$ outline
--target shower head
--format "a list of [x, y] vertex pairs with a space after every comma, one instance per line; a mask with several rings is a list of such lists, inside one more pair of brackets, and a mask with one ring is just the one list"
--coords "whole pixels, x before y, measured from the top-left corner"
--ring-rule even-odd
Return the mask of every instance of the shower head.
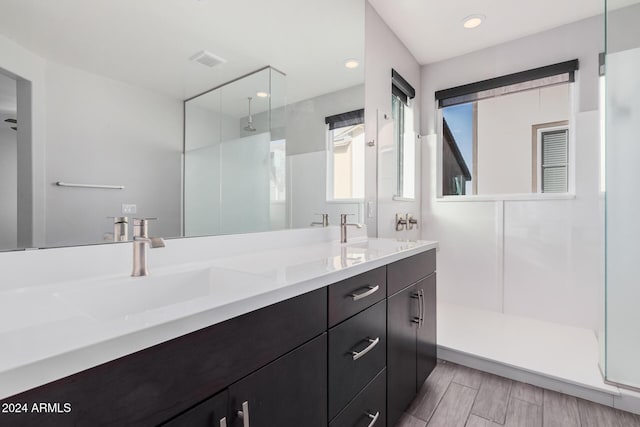
[[257, 130], [256, 129], [253, 125], [253, 121], [251, 113], [251, 105], [252, 97], [248, 97], [248, 119], [247, 124], [243, 129], [246, 131], [250, 132], [254, 132]]

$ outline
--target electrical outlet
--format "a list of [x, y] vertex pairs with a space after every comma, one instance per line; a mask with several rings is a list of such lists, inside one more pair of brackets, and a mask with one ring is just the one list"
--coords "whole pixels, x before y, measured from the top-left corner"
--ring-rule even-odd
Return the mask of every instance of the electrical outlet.
[[136, 214], [137, 212], [137, 205], [135, 204], [122, 204], [122, 214]]

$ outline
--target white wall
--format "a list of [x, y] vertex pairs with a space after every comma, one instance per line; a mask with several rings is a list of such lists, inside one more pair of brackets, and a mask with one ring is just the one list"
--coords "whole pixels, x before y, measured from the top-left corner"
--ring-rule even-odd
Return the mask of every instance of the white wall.
[[[104, 233], [112, 231], [112, 221], [104, 217], [121, 215], [121, 203], [137, 204], [136, 217], [158, 217], [150, 227], [151, 235], [170, 237], [180, 235], [182, 124], [182, 101], [63, 65], [48, 62], [46, 69], [47, 104], [47, 155], [46, 159], [47, 193], [46, 201], [47, 245], [70, 245], [100, 242]], [[125, 185], [125, 190], [80, 189], [56, 187], [55, 181], [118, 185]]]
[[477, 133], [478, 137], [477, 194], [513, 194], [528, 193], [532, 191], [532, 125], [569, 120], [570, 93], [566, 84], [522, 92], [482, 100], [477, 103]]
[[420, 134], [420, 117], [422, 92], [420, 81], [420, 66], [414, 57], [385, 23], [371, 5], [367, 2], [365, 12], [365, 105], [366, 141], [375, 141], [377, 149], [368, 146], [366, 153], [366, 165], [377, 164], [377, 177], [376, 168], [368, 167], [365, 185], [365, 197], [367, 202], [375, 203], [377, 193], [377, 219], [367, 215], [367, 225], [370, 235], [397, 238], [419, 238], [420, 230], [396, 232], [395, 227], [395, 213], [410, 213], [420, 218], [420, 192], [421, 170], [420, 166], [421, 140], [417, 139], [416, 156], [416, 201], [400, 201], [394, 200], [397, 190], [396, 150], [393, 144], [393, 120], [383, 118], [385, 114], [391, 118], [391, 72], [392, 68], [402, 75], [416, 90], [416, 97], [413, 101], [414, 119], [416, 136]]
[[[441, 241], [438, 256], [439, 301], [447, 302], [593, 329], [597, 327], [598, 298], [603, 288], [603, 216], [599, 197], [598, 82], [598, 54], [603, 48], [603, 17], [595, 17], [583, 21], [441, 62], [423, 66], [421, 72], [423, 99], [422, 129], [430, 134], [428, 148], [423, 154], [424, 172], [422, 238]], [[575, 135], [574, 159], [576, 199], [558, 200], [501, 200], [452, 202], [436, 201], [437, 141], [433, 135], [437, 130], [434, 91], [568, 60], [580, 59], [580, 70], [577, 77], [574, 113]]]
[[[120, 215], [121, 203], [134, 203], [138, 205], [138, 216], [156, 216], [161, 219], [151, 228], [154, 234], [173, 237], [180, 233], [180, 186], [182, 139], [182, 105], [181, 101], [44, 59], [7, 39], [0, 37], [0, 67], [30, 83], [32, 95], [32, 125], [23, 127], [32, 135], [32, 148], [22, 156], [30, 168], [19, 166], [19, 174], [31, 176], [19, 190], [18, 221], [29, 216], [20, 213], [21, 202], [30, 213], [27, 224], [18, 224], [18, 229], [28, 227], [33, 231], [32, 246], [50, 246], [100, 242], [105, 232], [113, 231], [106, 214]], [[125, 191], [59, 188], [53, 185], [57, 181], [126, 185]], [[165, 200], [176, 200], [172, 205]], [[20, 111], [20, 85], [18, 94]]]

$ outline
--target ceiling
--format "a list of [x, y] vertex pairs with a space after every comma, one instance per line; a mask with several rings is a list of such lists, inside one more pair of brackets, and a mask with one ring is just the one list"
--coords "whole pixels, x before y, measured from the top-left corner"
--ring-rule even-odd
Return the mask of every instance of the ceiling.
[[[363, 83], [364, 79], [363, 66], [351, 71], [343, 66], [347, 58], [364, 59], [364, 0], [133, 0], [0, 0], [0, 33], [42, 57], [135, 85], [184, 99], [265, 66], [270, 65], [286, 73], [288, 103]], [[224, 64], [211, 68], [189, 61], [189, 57], [202, 50], [207, 50], [227, 60]]]
[[[414, 56], [421, 65], [433, 63], [536, 33], [604, 13], [604, 0], [538, 0], [532, 1], [510, 0], [460, 0], [450, 1], [428, 0], [368, 0], [378, 13]], [[481, 14], [487, 16], [482, 25], [472, 30], [465, 29], [462, 25], [463, 18], [474, 14]], [[638, 3], [638, 0], [608, 0], [610, 9]]]

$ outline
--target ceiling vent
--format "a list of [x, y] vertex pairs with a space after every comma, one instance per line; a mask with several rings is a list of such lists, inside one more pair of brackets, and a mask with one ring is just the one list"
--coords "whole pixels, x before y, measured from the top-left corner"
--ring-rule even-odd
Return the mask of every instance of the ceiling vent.
[[204, 50], [195, 54], [188, 59], [197, 62], [201, 64], [209, 67], [213, 67], [226, 62], [226, 60], [205, 50]]

